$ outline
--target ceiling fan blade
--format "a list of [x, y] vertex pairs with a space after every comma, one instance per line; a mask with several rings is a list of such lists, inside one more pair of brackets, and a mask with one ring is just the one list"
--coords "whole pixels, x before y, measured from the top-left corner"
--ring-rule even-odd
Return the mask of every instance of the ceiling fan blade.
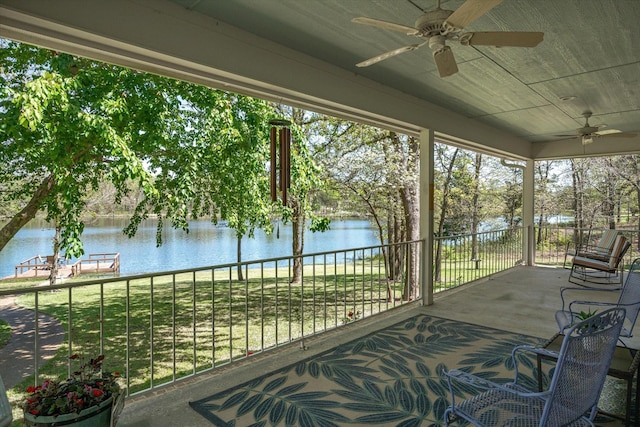
[[629, 138], [633, 138], [637, 136], [637, 134], [635, 133], [628, 133], [622, 132], [612, 129], [610, 130], [597, 132], [596, 135], [600, 137], [604, 136], [608, 137]]
[[501, 47], [536, 47], [543, 39], [544, 33], [540, 32], [476, 32], [474, 33], [466, 33], [460, 37], [460, 43], [464, 45], [492, 46]]
[[406, 52], [411, 51], [417, 49], [425, 43], [421, 43], [419, 44], [409, 45], [378, 55], [369, 59], [356, 64], [357, 67], [366, 67], [389, 58], [400, 54]]
[[360, 24], [372, 26], [389, 30], [396, 31], [404, 33], [408, 35], [414, 35], [418, 33], [418, 32], [415, 28], [403, 25], [377, 19], [364, 17], [357, 17], [352, 19], [352, 22]]
[[449, 46], [445, 46], [444, 48], [440, 50], [433, 53], [433, 55], [440, 77], [445, 77], [449, 76], [458, 72], [458, 68], [452, 51]]
[[443, 25], [447, 29], [451, 28], [460, 30], [486, 13], [494, 7], [502, 2], [504, 0], [468, 0], [449, 16]]

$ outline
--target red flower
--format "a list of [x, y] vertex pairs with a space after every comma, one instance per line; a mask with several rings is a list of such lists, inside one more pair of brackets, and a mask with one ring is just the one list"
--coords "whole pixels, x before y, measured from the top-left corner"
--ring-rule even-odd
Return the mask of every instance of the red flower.
[[[107, 372], [103, 373], [101, 369], [103, 356], [81, 363], [80, 369], [65, 380], [61, 379], [47, 380], [40, 385], [26, 388], [27, 392], [20, 405], [27, 415], [38, 416], [45, 414], [55, 416], [77, 412], [87, 407], [98, 405], [110, 396], [118, 396], [120, 388], [113, 375]], [[75, 355], [72, 359], [79, 359]], [[96, 375], [102, 376], [95, 379]]]
[[348, 317], [352, 318], [354, 314], [353, 312], [349, 312], [348, 315]]

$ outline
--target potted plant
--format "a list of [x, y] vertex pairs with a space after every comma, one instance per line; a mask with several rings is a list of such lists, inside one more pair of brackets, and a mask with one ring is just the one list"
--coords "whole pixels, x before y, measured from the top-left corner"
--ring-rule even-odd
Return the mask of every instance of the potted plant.
[[585, 320], [593, 316], [597, 313], [597, 310], [591, 311], [591, 309], [588, 309], [590, 310], [586, 312], [581, 310], [580, 312], [575, 314], [575, 317], [578, 323]]
[[[46, 380], [41, 385], [28, 387], [22, 406], [26, 425], [36, 427], [73, 426], [93, 426], [98, 427], [114, 425], [121, 410], [124, 402], [124, 394], [122, 388], [118, 382], [120, 376], [118, 372], [113, 373], [102, 371], [103, 354], [95, 358], [81, 363], [79, 370], [75, 372], [67, 380]], [[80, 359], [79, 355], [73, 355], [72, 360]]]

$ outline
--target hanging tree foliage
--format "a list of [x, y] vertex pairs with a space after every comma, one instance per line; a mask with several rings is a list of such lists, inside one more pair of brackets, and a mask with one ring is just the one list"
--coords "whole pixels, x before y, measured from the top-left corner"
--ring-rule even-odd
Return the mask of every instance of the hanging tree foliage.
[[152, 215], [158, 218], [157, 244], [162, 244], [162, 226], [167, 221], [174, 227], [188, 230], [188, 219], [200, 217], [225, 218], [240, 236], [252, 233], [256, 227], [268, 228], [270, 207], [264, 167], [268, 152], [268, 120], [273, 117], [273, 109], [264, 101], [35, 47], [3, 40], [0, 44], [1, 105], [0, 156], [3, 202], [10, 202], [13, 209], [8, 221], [0, 231], [0, 249], [40, 211], [45, 211], [47, 221], [54, 222], [61, 232], [59, 245], [69, 258], [83, 255], [81, 236], [83, 229], [82, 214], [85, 208], [87, 190], [96, 189], [105, 182], [111, 182], [116, 190], [116, 202], [132, 191], [140, 191], [142, 196], [125, 231], [130, 236], [134, 236], [141, 221]]

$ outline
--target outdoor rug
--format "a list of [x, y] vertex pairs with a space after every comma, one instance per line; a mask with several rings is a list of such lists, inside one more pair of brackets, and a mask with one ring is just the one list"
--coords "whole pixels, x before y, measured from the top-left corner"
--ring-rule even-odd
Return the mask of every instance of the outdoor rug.
[[[443, 426], [443, 413], [449, 403], [449, 391], [443, 371], [455, 368], [461, 368], [493, 380], [508, 381], [513, 379], [511, 349], [518, 344], [542, 345], [545, 340], [426, 315], [420, 315], [271, 373], [203, 399], [189, 404], [215, 426], [322, 426], [378, 425], [407, 427], [416, 426]], [[525, 374], [525, 385], [537, 391], [537, 375], [535, 359], [525, 358], [519, 362], [520, 372]], [[598, 425], [615, 426], [619, 424], [605, 417], [598, 417]]]

